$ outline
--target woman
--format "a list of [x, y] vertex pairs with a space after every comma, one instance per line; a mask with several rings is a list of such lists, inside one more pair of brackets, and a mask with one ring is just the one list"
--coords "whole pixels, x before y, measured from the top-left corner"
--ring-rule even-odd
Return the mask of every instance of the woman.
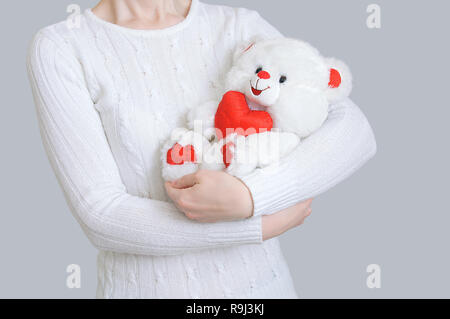
[[256, 36], [268, 38], [282, 36], [255, 12], [244, 9], [207, 5], [195, 0], [102, 0], [94, 9], [88, 10], [81, 16], [78, 27], [64, 22], [45, 28], [36, 35], [29, 52], [28, 66], [44, 145], [72, 212], [93, 244], [99, 249], [97, 298], [297, 298], [290, 274], [275, 237], [300, 224], [311, 211], [309, 198], [321, 193], [350, 175], [375, 153], [375, 143], [371, 129], [361, 111], [350, 101], [331, 107], [329, 119], [317, 133], [310, 137], [287, 159], [282, 161], [278, 172], [260, 170], [241, 180], [221, 172], [202, 171], [165, 186], [161, 177], [159, 153], [160, 145], [174, 128], [186, 126], [184, 116], [188, 107], [220, 95], [221, 77], [230, 66], [233, 49], [239, 44]]

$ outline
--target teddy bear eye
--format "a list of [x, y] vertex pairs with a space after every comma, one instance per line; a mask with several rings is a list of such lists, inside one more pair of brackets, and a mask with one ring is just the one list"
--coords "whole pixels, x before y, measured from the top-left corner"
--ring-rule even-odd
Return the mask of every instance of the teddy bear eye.
[[263, 70], [263, 68], [261, 67], [259, 67], [257, 68], [255, 73], [257, 74]]
[[287, 79], [287, 77], [285, 76], [281, 76], [279, 80], [280, 83], [284, 83]]

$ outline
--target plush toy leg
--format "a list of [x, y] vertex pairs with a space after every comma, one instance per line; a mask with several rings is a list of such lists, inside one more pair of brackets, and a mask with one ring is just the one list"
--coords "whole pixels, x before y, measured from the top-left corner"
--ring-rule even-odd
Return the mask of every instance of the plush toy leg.
[[225, 165], [223, 159], [223, 145], [224, 145], [223, 141], [214, 141], [207, 147], [203, 148], [203, 159], [200, 165], [200, 169], [209, 170], [225, 170]]
[[278, 164], [282, 159], [290, 154], [300, 143], [300, 139], [296, 134], [272, 131], [262, 132], [264, 133], [253, 134], [246, 137], [240, 136], [234, 137], [233, 142], [234, 144], [231, 150], [233, 154], [230, 164], [227, 169], [227, 172], [235, 176], [244, 176], [250, 174], [257, 168], [263, 168], [269, 166]]
[[173, 181], [182, 177], [183, 176], [196, 172], [199, 168], [199, 164], [202, 160], [203, 152], [204, 148], [209, 148], [209, 142], [201, 134], [185, 129], [179, 129], [174, 131], [168, 141], [163, 146], [161, 150], [162, 172], [163, 179], [167, 181]]
[[[262, 168], [267, 166], [274, 165], [278, 164], [282, 159], [292, 153], [294, 149], [298, 146], [300, 142], [300, 138], [296, 134], [292, 133], [281, 132], [275, 131], [271, 131], [259, 134], [258, 133], [257, 150], [254, 151], [257, 152], [258, 162], [258, 167]], [[253, 141], [250, 141], [251, 144], [257, 144]]]

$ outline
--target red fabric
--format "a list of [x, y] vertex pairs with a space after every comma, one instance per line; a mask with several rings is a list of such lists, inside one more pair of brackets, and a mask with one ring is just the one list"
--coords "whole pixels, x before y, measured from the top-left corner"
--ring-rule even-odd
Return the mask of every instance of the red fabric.
[[257, 72], [259, 73], [257, 74], [260, 79], [270, 79], [270, 74], [268, 72], [264, 71], [259, 71], [261, 72]]
[[223, 159], [223, 163], [224, 163], [226, 168], [228, 168], [233, 158], [233, 154], [230, 148], [235, 145], [234, 144], [233, 142], [229, 142], [224, 145], [223, 145], [222, 149]]
[[331, 68], [330, 71], [330, 76], [329, 87], [333, 88], [337, 88], [340, 86], [341, 82], [341, 76], [339, 72], [335, 69]]
[[254, 45], [254, 43], [252, 43], [243, 51], [246, 52], [251, 49]]
[[195, 150], [194, 149], [193, 145], [187, 145], [183, 147], [180, 144], [176, 143], [172, 148], [168, 150], [167, 155], [167, 163], [170, 165], [181, 165], [185, 163], [186, 162], [196, 162]]
[[230, 91], [225, 93], [218, 107], [215, 117], [215, 123], [216, 133], [219, 139], [223, 138], [232, 133], [235, 133], [246, 136], [271, 130], [273, 126], [273, 122], [269, 113], [265, 111], [251, 110], [248, 105], [244, 94], [236, 91]]

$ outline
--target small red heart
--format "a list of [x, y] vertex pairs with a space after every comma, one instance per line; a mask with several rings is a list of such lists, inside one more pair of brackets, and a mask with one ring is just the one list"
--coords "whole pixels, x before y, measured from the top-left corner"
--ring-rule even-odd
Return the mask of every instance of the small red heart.
[[224, 144], [222, 148], [223, 162], [226, 168], [228, 168], [230, 165], [233, 158], [233, 153], [231, 149], [234, 145], [234, 143], [233, 142], [229, 142], [225, 144]]
[[185, 163], [186, 162], [192, 162], [192, 163], [196, 162], [195, 150], [194, 149], [193, 145], [188, 145], [184, 146], [184, 147], [177, 143], [172, 147], [172, 148], [168, 150], [167, 155], [167, 163], [170, 165], [181, 165]]
[[215, 123], [216, 133], [219, 139], [223, 138], [232, 133], [235, 133], [246, 136], [271, 130], [273, 126], [273, 122], [269, 113], [265, 111], [251, 110], [248, 105], [244, 94], [236, 91], [228, 91], [223, 97], [218, 107], [215, 117]]

